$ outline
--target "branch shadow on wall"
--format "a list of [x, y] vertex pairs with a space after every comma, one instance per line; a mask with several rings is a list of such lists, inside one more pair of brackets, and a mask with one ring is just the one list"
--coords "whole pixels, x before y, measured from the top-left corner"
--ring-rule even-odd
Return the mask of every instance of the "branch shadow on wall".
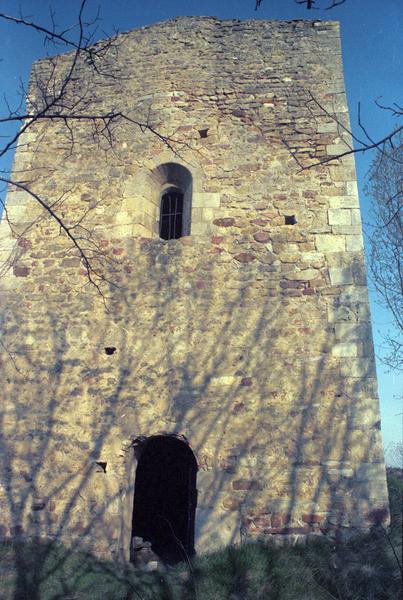
[[[352, 468], [352, 463], [370, 464], [379, 451], [378, 423], [362, 421], [362, 381], [347, 375], [342, 379], [328, 342], [332, 327], [318, 336], [315, 319], [328, 306], [319, 295], [305, 296], [300, 293], [278, 292], [278, 269], [272, 265], [241, 264], [225, 251], [218, 260], [213, 246], [189, 240], [169, 242], [146, 240], [134, 241], [116, 287], [111, 288], [106, 313], [97, 293], [76, 290], [69, 296], [68, 309], [55, 289], [45, 302], [35, 287], [29, 294], [36, 320], [34, 344], [31, 339], [31, 316], [25, 312], [10, 318], [6, 327], [19, 372], [11, 365], [6, 366], [6, 392], [9, 397], [2, 414], [1, 462], [6, 485], [3, 492], [13, 528], [3, 527], [4, 538], [67, 539], [72, 552], [83, 545], [116, 559], [120, 558], [123, 528], [131, 532], [131, 515], [122, 523], [123, 506], [133, 506], [132, 487], [127, 480], [136, 463], [132, 444], [140, 438], [161, 434], [185, 435], [198, 461], [196, 526], [197, 550], [264, 536], [291, 541], [304, 534], [315, 536], [361, 522], [364, 505], [372, 502], [364, 474]], [[44, 569], [46, 554], [40, 552], [34, 569], [29, 569], [17, 543], [14, 560], [18, 575], [15, 598], [40, 598], [40, 590], [50, 573]]]

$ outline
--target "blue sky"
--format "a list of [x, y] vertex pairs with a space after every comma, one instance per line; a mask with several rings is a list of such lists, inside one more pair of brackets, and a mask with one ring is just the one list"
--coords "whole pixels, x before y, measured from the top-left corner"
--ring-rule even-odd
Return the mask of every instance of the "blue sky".
[[[207, 15], [222, 18], [257, 19], [334, 19], [340, 21], [346, 86], [353, 132], [360, 133], [357, 120], [358, 103], [361, 103], [362, 119], [371, 135], [376, 138], [385, 135], [395, 124], [390, 114], [376, 107], [375, 100], [379, 99], [386, 105], [401, 101], [403, 85], [403, 35], [403, 3], [399, 0], [350, 0], [332, 10], [308, 10], [303, 6], [296, 5], [293, 0], [264, 0], [258, 12], [254, 11], [254, 0], [151, 0], [144, 2], [129, 0], [88, 0], [87, 16], [95, 15], [99, 6], [101, 19], [97, 37], [106, 37], [116, 29], [122, 31], [182, 15]], [[52, 51], [52, 48], [44, 48], [42, 36], [25, 28], [0, 21], [0, 92], [0, 117], [7, 113], [4, 95], [12, 107], [17, 104], [20, 79], [27, 83], [32, 62]], [[401, 400], [402, 376], [390, 372], [377, 360], [384, 444], [402, 440], [402, 405]], [[21, 6], [23, 15], [49, 27], [49, 5], [54, 9], [56, 24], [64, 27], [75, 22], [79, 0], [22, 0], [18, 3], [14, 0], [3, 0], [0, 4], [0, 12], [15, 15]], [[382, 355], [382, 333], [390, 327], [390, 316], [377, 305], [375, 294], [370, 291], [376, 354]], [[369, 200], [364, 193], [364, 180], [371, 161], [371, 154], [356, 155], [357, 170], [364, 223], [369, 221]], [[9, 168], [11, 157], [0, 163], [0, 169]], [[318, 0], [318, 4], [325, 5], [327, 0]]]

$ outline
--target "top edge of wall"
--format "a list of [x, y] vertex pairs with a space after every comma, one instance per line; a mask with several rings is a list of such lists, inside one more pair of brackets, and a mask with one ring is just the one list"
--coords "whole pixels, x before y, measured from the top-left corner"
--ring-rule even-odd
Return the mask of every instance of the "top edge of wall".
[[[186, 24], [190, 25], [199, 23], [215, 25], [226, 28], [235, 28], [238, 30], [255, 28], [256, 29], [264, 28], [268, 26], [274, 29], [308, 30], [313, 28], [317, 30], [327, 30], [339, 33], [340, 25], [339, 21], [332, 20], [306, 19], [285, 20], [273, 19], [251, 19], [247, 20], [235, 19], [222, 19], [212, 16], [179, 16], [174, 18], [158, 21], [154, 23], [139, 27], [135, 27], [101, 39], [91, 46], [95, 47], [109, 39], [129, 36], [138, 33], [146, 32], [176, 25], [177, 24]], [[49, 61], [52, 57], [47, 56], [39, 59], [33, 63], [36, 64]], [[75, 51], [71, 50], [53, 55], [53, 59], [56, 56], [67, 56]]]

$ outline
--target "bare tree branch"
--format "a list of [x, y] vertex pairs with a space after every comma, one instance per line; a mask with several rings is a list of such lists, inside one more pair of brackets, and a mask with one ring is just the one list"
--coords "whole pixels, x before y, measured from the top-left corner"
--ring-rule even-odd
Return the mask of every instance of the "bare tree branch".
[[[57, 30], [54, 12], [50, 14], [52, 27], [45, 27], [22, 15], [18, 17], [0, 13], [1, 19], [35, 31], [44, 36], [44, 42], [64, 46], [72, 51], [62, 63], [58, 57], [47, 59], [47, 68], [41, 72], [41, 77], [34, 71], [31, 86], [34, 93], [29, 94], [21, 83], [19, 106], [13, 109], [6, 100], [8, 114], [0, 117], [0, 126], [20, 125], [19, 131], [4, 136], [5, 141], [0, 150], [0, 158], [16, 148], [17, 144], [21, 145], [25, 135], [33, 126], [44, 125], [46, 132], [46, 123], [57, 122], [61, 124], [67, 146], [67, 152], [71, 154], [75, 146], [74, 123], [87, 123], [93, 143], [105, 151], [113, 150], [116, 143], [116, 126], [123, 122], [139, 128], [144, 133], [148, 132], [178, 156], [178, 146], [189, 146], [186, 142], [160, 132], [151, 122], [151, 114], [145, 121], [113, 108], [100, 111], [93, 105], [89, 89], [77, 90], [74, 85], [76, 71], [84, 65], [98, 77], [116, 79], [124, 76], [113, 74], [108, 54], [118, 52], [118, 44], [113, 37], [94, 45], [94, 32], [91, 28], [98, 20], [98, 16], [88, 21], [84, 21], [84, 10], [88, 0], [81, 0], [76, 24], [62, 31]], [[112, 281], [106, 281], [103, 266], [113, 261], [85, 227], [86, 210], [74, 223], [68, 223], [58, 208], [58, 202], [47, 198], [33, 186], [33, 181], [23, 180], [15, 174], [3, 173], [0, 177], [0, 182], [25, 192], [56, 222], [83, 264], [88, 281], [103, 296], [103, 284], [113, 285]], [[12, 235], [16, 238], [20, 237], [10, 220], [10, 216], [6, 209], [3, 217], [9, 224]], [[27, 96], [27, 108], [23, 107]], [[18, 255], [13, 255], [12, 259], [16, 260]]]
[[[346, 0], [334, 0], [329, 4], [325, 6], [315, 6], [317, 0], [294, 0], [296, 4], [305, 5], [308, 10], [316, 9], [320, 9], [329, 10], [334, 8], [346, 2]], [[255, 6], [255, 10], [258, 10], [264, 0], [256, 0]]]
[[393, 146], [389, 146], [385, 151], [378, 150], [373, 161], [369, 175], [367, 191], [371, 198], [373, 224], [369, 231], [370, 251], [369, 261], [371, 280], [376, 290], [381, 303], [390, 312], [397, 334], [384, 334], [385, 348], [385, 353], [379, 358], [390, 367], [394, 369], [403, 369], [403, 209], [403, 136], [400, 132]]
[[[317, 160], [311, 160], [307, 163], [304, 156], [299, 156], [298, 149], [294, 149], [284, 138], [282, 142], [287, 148], [301, 170], [309, 170], [319, 166], [328, 164], [351, 155], [365, 153], [372, 150], [378, 150], [382, 152], [386, 152], [388, 148], [393, 148], [396, 140], [398, 140], [403, 130], [403, 125], [397, 125], [386, 135], [381, 138], [376, 139], [370, 135], [361, 118], [361, 105], [358, 106], [358, 124], [365, 137], [359, 137], [339, 119], [335, 112], [331, 112], [318, 101], [314, 96], [310, 90], [306, 91], [308, 98], [306, 105], [309, 111], [311, 105], [320, 112], [310, 111], [314, 122], [318, 116], [326, 116], [337, 124], [338, 128], [348, 135], [357, 145], [353, 147], [345, 141], [346, 150], [338, 153], [335, 155], [322, 157]], [[381, 107], [384, 109], [390, 109], [398, 116], [403, 116], [403, 111], [399, 111], [398, 104], [391, 107]], [[295, 128], [294, 133], [298, 133]]]

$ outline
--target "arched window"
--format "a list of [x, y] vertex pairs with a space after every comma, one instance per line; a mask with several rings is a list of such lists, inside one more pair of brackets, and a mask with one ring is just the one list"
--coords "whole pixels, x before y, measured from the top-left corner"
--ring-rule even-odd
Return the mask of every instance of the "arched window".
[[160, 211], [160, 226], [159, 230], [160, 238], [167, 240], [180, 238], [183, 234], [183, 218], [184, 196], [183, 192], [179, 188], [171, 187], [162, 193]]
[[166, 240], [177, 239], [183, 236], [190, 235], [191, 223], [192, 187], [192, 176], [189, 170], [183, 166], [177, 163], [164, 163], [155, 169], [153, 173], [153, 178], [159, 188], [159, 218], [158, 229], [160, 238]]

